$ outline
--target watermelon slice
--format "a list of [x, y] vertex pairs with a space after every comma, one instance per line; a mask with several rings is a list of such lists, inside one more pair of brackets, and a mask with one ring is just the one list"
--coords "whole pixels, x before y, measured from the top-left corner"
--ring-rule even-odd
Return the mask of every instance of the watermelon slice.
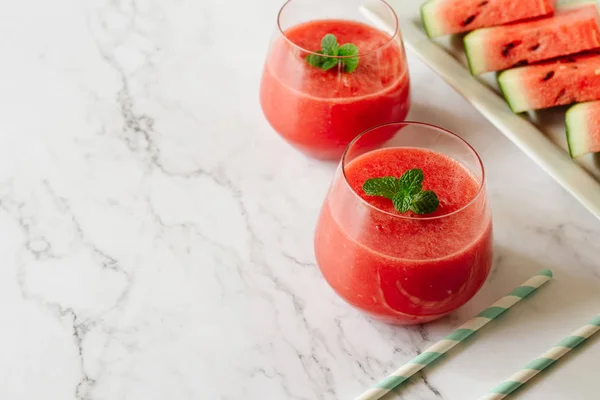
[[489, 71], [497, 71], [593, 49], [600, 48], [600, 16], [596, 4], [587, 4], [578, 6], [564, 7], [558, 10], [553, 17], [543, 18], [496, 27], [476, 30], [467, 35], [464, 39], [465, 49], [472, 74], [474, 75]]
[[572, 56], [524, 67], [520, 67], [502, 72], [498, 77], [498, 82], [501, 89], [512, 110], [516, 113], [530, 110], [546, 108], [578, 102], [600, 100], [600, 50], [587, 54]]
[[567, 138], [570, 152], [572, 159], [591, 152], [600, 152], [600, 101], [578, 104], [570, 108], [567, 112], [566, 118]]
[[429, 38], [474, 30], [479, 28], [495, 26], [526, 19], [549, 15], [554, 12], [554, 0], [429, 0], [422, 5], [421, 10], [422, 20]]

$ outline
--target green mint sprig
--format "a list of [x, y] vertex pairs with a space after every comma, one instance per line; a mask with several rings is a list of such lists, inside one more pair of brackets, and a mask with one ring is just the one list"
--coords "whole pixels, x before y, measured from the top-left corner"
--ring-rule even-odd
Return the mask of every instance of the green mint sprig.
[[[306, 58], [306, 62], [310, 65], [326, 71], [338, 65], [343, 65], [345, 73], [351, 73], [355, 71], [359, 62], [359, 51], [357, 46], [351, 43], [347, 43], [341, 46], [339, 46], [336, 36], [332, 34], [327, 34], [322, 38], [321, 45], [321, 50], [317, 51], [316, 54], [309, 54]], [[336, 57], [345, 57], [343, 58], [334, 58]]]
[[439, 207], [439, 200], [436, 194], [432, 190], [423, 191], [422, 187], [424, 176], [422, 169], [411, 169], [404, 173], [400, 179], [390, 176], [369, 179], [365, 181], [362, 188], [365, 193], [370, 196], [375, 196], [384, 197], [392, 200], [394, 207], [401, 213], [405, 213], [409, 210], [417, 214], [426, 214], [433, 213]]

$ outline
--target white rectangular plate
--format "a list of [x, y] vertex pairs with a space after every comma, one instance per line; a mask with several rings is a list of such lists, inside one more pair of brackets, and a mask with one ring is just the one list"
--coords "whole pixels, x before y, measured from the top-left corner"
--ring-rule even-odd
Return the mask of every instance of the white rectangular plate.
[[[426, 35], [421, 24], [419, 11], [420, 3], [413, 0], [389, 0], [399, 17], [405, 46], [464, 97], [485, 117], [509, 139], [586, 207], [591, 212], [600, 220], [600, 168], [596, 164], [595, 157], [591, 155], [573, 161], [566, 150], [566, 143], [564, 121], [564, 109], [545, 110], [527, 115], [515, 115], [508, 107], [498, 89], [494, 74], [488, 74], [481, 77], [473, 77], [469, 72], [463, 52], [462, 39], [457, 36], [439, 40], [430, 40]], [[375, 7], [366, 6], [362, 11], [370, 19], [379, 24], [389, 25], [389, 21], [384, 21]]]

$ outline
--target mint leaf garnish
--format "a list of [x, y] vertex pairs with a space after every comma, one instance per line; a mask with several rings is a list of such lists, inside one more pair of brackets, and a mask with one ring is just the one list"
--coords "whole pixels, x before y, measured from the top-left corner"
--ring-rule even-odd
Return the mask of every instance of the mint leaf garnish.
[[382, 197], [392, 200], [394, 206], [400, 213], [404, 213], [410, 210], [417, 214], [426, 214], [433, 213], [439, 207], [439, 200], [436, 194], [432, 190], [423, 191], [422, 187], [424, 179], [424, 175], [422, 169], [412, 169], [405, 172], [399, 179], [391, 176], [367, 179], [363, 185], [363, 191], [368, 195]]
[[400, 184], [409, 195], [414, 195], [418, 193], [422, 190], [422, 184], [424, 179], [424, 175], [421, 169], [411, 169], [404, 173], [399, 180]]
[[322, 38], [321, 45], [323, 54], [330, 56], [338, 56], [339, 47], [336, 36], [332, 34], [327, 34]]
[[401, 190], [395, 194], [392, 200], [394, 206], [400, 213], [404, 213], [408, 211], [411, 207], [412, 201], [412, 196], [405, 191]]
[[400, 191], [400, 180], [394, 177], [386, 177], [370, 179], [366, 180], [363, 185], [363, 189], [365, 193], [371, 196], [378, 196], [385, 197], [389, 199], [392, 199], [396, 193]]
[[338, 60], [335, 58], [327, 58], [323, 57], [321, 58], [325, 58], [325, 59], [320, 67], [322, 70], [326, 71], [338, 65]]
[[[345, 72], [350, 73], [355, 71], [359, 62], [359, 51], [357, 46], [351, 43], [349, 43], [339, 46], [337, 39], [334, 34], [326, 34], [321, 41], [321, 50], [314, 52], [317, 54], [309, 54], [306, 58], [306, 62], [310, 65], [326, 71], [339, 65], [343, 66]], [[340, 56], [345, 58], [336, 58]]]
[[[316, 54], [309, 54], [306, 58], [307, 63], [311, 65], [312, 66], [320, 68], [323, 63], [327, 58], [326, 57], [322, 57]], [[317, 52], [319, 54], [323, 54], [322, 50]]]
[[410, 210], [418, 214], [426, 214], [434, 212], [438, 208], [439, 204], [439, 200], [436, 194], [432, 191], [428, 190], [429, 191], [422, 191], [413, 196], [411, 207], [410, 205]]
[[[338, 53], [339, 56], [348, 57], [341, 60], [344, 65], [344, 69], [346, 73], [351, 73], [355, 71], [358, 65], [359, 59], [358, 55], [359, 51], [357, 46], [351, 43], [348, 43], [341, 46]], [[355, 57], [349, 57], [351, 56], [357, 56]]]

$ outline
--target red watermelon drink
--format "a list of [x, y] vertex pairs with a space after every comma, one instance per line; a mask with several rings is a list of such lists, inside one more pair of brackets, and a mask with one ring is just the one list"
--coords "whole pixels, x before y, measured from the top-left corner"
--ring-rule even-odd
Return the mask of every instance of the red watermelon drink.
[[[287, 141], [301, 151], [315, 158], [338, 160], [346, 147], [359, 133], [376, 125], [404, 120], [409, 109], [409, 84], [407, 64], [395, 16], [390, 8], [384, 3], [383, 13], [389, 16], [395, 28], [393, 32], [384, 32], [360, 20], [358, 0], [329, 1], [322, 3], [315, 0], [290, 0], [282, 9], [279, 16], [280, 31], [273, 41], [265, 66], [260, 91], [260, 100], [263, 111], [271, 126]], [[311, 19], [307, 21], [295, 16], [305, 9], [311, 9]], [[342, 15], [345, 19], [331, 19], [331, 15]], [[352, 10], [356, 15], [343, 11]], [[333, 5], [335, 12], [330, 12]]]
[[[315, 253], [318, 264], [326, 280], [344, 300], [369, 315], [387, 322], [405, 325], [424, 323], [441, 317], [463, 305], [476, 294], [488, 276], [492, 261], [492, 232], [491, 211], [486, 197], [483, 166], [475, 151], [460, 138], [439, 128], [420, 123], [400, 123], [375, 128], [364, 133], [351, 143], [343, 157], [336, 177], [324, 202], [315, 235]], [[365, 151], [360, 142], [380, 133], [383, 128], [388, 136], [393, 126], [392, 138], [378, 148]]]

